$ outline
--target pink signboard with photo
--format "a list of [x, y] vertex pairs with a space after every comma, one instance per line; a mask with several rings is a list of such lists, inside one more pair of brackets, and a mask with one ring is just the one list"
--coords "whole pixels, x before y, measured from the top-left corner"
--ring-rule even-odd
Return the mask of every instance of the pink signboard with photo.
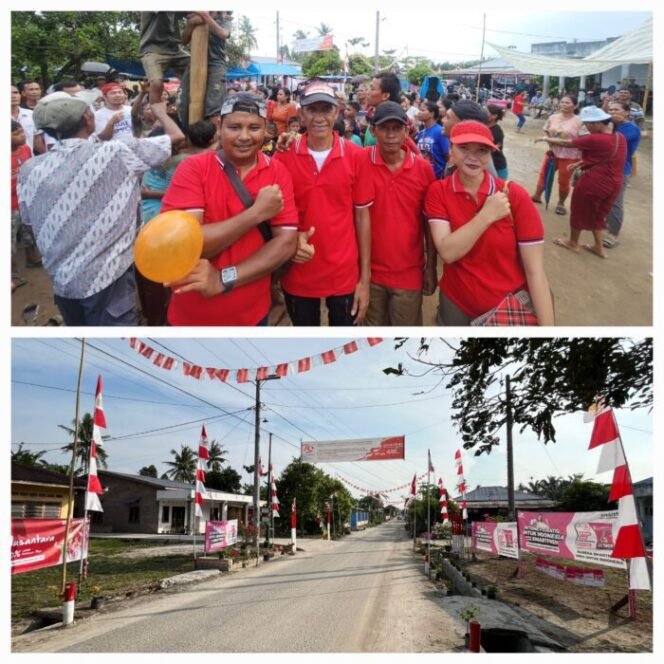
[[238, 519], [226, 521], [210, 521], [206, 522], [205, 537], [205, 550], [208, 552], [214, 552], [225, 548], [237, 542], [238, 526]]
[[478, 551], [482, 551], [511, 558], [519, 558], [517, 524], [516, 522], [472, 522], [472, 540], [473, 548]]
[[611, 558], [617, 526], [618, 511], [594, 512], [556, 513], [519, 511], [517, 516], [519, 531], [519, 545], [522, 550], [536, 554], [542, 554], [616, 568], [625, 568], [624, 560]]

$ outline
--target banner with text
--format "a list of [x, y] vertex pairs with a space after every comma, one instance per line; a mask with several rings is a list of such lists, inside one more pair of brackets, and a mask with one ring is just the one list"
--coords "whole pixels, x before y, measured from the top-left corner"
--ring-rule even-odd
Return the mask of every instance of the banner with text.
[[301, 461], [309, 463], [351, 461], [391, 460], [405, 458], [405, 436], [394, 436], [396, 437], [325, 441], [302, 441], [301, 446]]
[[518, 511], [519, 543], [522, 550], [538, 554], [542, 554], [616, 568], [625, 568], [625, 562], [620, 559], [611, 558], [615, 537], [618, 527], [618, 511], [596, 512], [554, 513]]
[[226, 521], [210, 521], [206, 522], [205, 537], [205, 552], [211, 552], [218, 551], [231, 545], [237, 543], [238, 525], [238, 519]]
[[517, 559], [519, 558], [517, 522], [472, 522], [472, 545], [475, 550]]
[[[12, 519], [11, 528], [12, 532], [11, 553], [11, 573], [15, 574], [33, 571], [43, 568], [62, 564], [62, 553], [66, 524], [66, 519]], [[89, 539], [89, 522], [84, 533], [84, 519], [72, 519], [69, 530], [66, 549], [67, 562], [74, 562], [87, 557], [87, 543]]]
[[296, 53], [312, 52], [317, 51], [330, 50], [334, 48], [333, 35], [329, 34], [314, 38], [296, 39], [293, 43], [293, 52]]

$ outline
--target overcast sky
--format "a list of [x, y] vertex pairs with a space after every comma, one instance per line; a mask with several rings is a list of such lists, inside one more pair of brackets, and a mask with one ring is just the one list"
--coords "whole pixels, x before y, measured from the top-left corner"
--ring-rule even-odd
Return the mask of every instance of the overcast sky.
[[[315, 37], [321, 21], [332, 27], [336, 43], [343, 55], [346, 41], [362, 35], [371, 45], [363, 49], [349, 47], [349, 53], [357, 50], [371, 56], [375, 53], [376, 11], [380, 11], [379, 47], [381, 51], [395, 48], [397, 56], [424, 56], [436, 62], [479, 59], [482, 46], [483, 8], [486, 14], [486, 41], [502, 46], [514, 46], [521, 51], [530, 52], [531, 43], [558, 41], [593, 40], [619, 36], [636, 28], [652, 14], [646, 11], [605, 11], [610, 3], [602, 3], [603, 8], [592, 11], [543, 11], [554, 7], [543, 3], [481, 2], [472, 4], [476, 11], [455, 11], [456, 3], [420, 3], [407, 11], [405, 3], [382, 3], [377, 7], [355, 4], [353, 11], [345, 11], [336, 3], [327, 3], [327, 8], [317, 5], [315, 10], [303, 11], [303, 2], [290, 9], [288, 3], [262, 11], [253, 9], [253, 5], [241, 5], [234, 9], [237, 14], [247, 15], [256, 28], [259, 46], [253, 54], [273, 56], [276, 51], [276, 10], [279, 9], [281, 42], [291, 45], [295, 31], [299, 29]], [[592, 8], [592, 3], [555, 2], [555, 8]], [[630, 9], [647, 8], [647, 2], [629, 2]], [[485, 56], [497, 55], [490, 47], [485, 46]]]
[[[326, 440], [406, 435], [406, 460], [400, 461], [320, 464], [325, 471], [368, 490], [390, 489], [410, 482], [413, 474], [426, 472], [426, 454], [430, 447], [435, 470], [450, 488], [455, 483], [453, 454], [461, 442], [451, 422], [451, 396], [433, 376], [413, 377], [385, 376], [382, 369], [403, 362], [415, 372], [423, 370], [389, 339], [380, 344], [341, 358], [335, 363], [263, 385], [261, 455], [267, 468], [268, 432], [273, 432], [273, 461], [277, 474], [298, 454], [301, 440]], [[111, 439], [105, 443], [111, 471], [135, 473], [143, 466], [154, 464], [160, 474], [168, 469], [163, 462], [171, 459], [170, 450], [186, 443], [196, 451], [203, 421], [210, 439], [219, 440], [228, 451], [228, 463], [244, 476], [243, 465], [253, 465], [255, 386], [193, 380], [178, 369], [170, 372], [157, 368], [129, 348], [128, 340], [92, 338], [86, 348], [81, 412], [92, 412], [97, 375], [101, 372], [104, 382], [104, 407]], [[30, 451], [47, 450], [46, 460], [64, 464], [69, 460], [59, 449], [71, 439], [57, 424], [69, 425], [75, 414], [75, 392], [80, 349], [77, 339], [15, 339], [12, 344], [12, 450], [22, 441]], [[204, 366], [235, 369], [256, 367], [294, 360], [339, 347], [349, 339], [172, 339], [146, 342], [165, 352]], [[515, 431], [515, 483], [554, 475], [562, 477], [581, 472], [586, 478], [609, 482], [610, 476], [596, 476], [597, 453], [587, 450], [591, 429], [578, 413], [557, 419], [558, 442], [544, 447], [532, 433]], [[620, 411], [617, 415], [634, 481], [652, 476], [652, 421], [649, 411]], [[464, 470], [470, 486], [506, 485], [506, 460], [504, 446], [478, 458], [464, 452]], [[450, 359], [450, 351], [438, 340], [430, 358]], [[399, 502], [407, 491], [389, 493]], [[406, 349], [414, 353], [417, 343], [411, 339]]]

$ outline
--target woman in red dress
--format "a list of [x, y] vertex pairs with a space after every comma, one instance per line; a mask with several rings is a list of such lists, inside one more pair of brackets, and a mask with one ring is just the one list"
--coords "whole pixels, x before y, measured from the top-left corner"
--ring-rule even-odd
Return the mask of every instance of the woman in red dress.
[[[623, 173], [627, 154], [627, 145], [623, 135], [614, 131], [610, 115], [595, 106], [589, 106], [582, 109], [580, 118], [589, 133], [570, 140], [543, 137], [536, 140], [543, 140], [552, 145], [578, 148], [581, 152], [582, 160], [569, 165], [569, 170], [573, 171], [575, 167], [581, 167], [582, 174], [573, 190], [571, 201], [570, 230], [570, 238], [559, 238], [553, 241], [559, 246], [577, 253], [581, 247], [601, 258], [606, 258], [602, 239], [607, 226], [607, 216], [621, 189]], [[589, 245], [579, 245], [581, 231], [592, 231], [595, 244]]]

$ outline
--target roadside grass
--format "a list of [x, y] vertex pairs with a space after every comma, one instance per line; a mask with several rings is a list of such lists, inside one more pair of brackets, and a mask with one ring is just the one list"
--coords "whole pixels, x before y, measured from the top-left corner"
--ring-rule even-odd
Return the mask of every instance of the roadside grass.
[[[77, 589], [76, 603], [89, 601], [94, 595], [106, 597], [144, 591], [154, 587], [163, 577], [193, 571], [193, 555], [172, 555], [123, 558], [122, 554], [133, 549], [160, 546], [152, 542], [148, 545], [144, 541], [93, 539], [89, 545], [89, 560], [88, 577]], [[38, 609], [49, 607], [60, 607], [62, 603], [60, 592], [63, 567], [58, 566], [15, 575], [11, 578], [11, 610], [12, 622], [28, 618]], [[79, 566], [79, 562], [67, 564], [67, 581], [78, 582]]]

